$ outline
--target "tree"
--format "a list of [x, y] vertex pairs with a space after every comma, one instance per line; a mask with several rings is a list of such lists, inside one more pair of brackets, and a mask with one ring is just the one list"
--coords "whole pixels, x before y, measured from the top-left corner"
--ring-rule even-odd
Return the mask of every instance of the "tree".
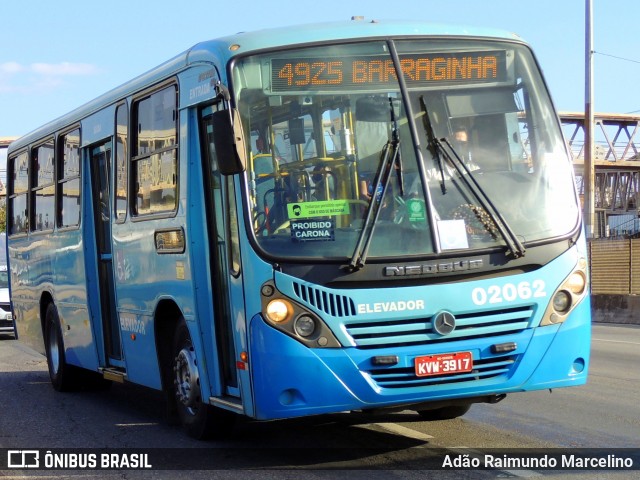
[[0, 232], [5, 232], [6, 230], [6, 205], [3, 201], [0, 205]]

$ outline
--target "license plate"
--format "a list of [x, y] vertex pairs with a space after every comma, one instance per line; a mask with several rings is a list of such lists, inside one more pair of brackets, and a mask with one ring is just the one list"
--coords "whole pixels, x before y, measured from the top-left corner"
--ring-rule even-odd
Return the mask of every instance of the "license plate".
[[432, 376], [437, 375], [447, 375], [472, 371], [473, 367], [473, 358], [471, 352], [457, 352], [455, 353], [449, 353], [423, 356], [415, 358], [415, 372], [418, 377]]

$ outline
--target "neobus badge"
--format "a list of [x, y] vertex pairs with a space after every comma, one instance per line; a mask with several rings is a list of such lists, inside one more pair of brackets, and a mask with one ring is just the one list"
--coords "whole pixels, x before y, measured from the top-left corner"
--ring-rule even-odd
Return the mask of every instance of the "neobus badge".
[[386, 266], [383, 271], [385, 276], [405, 276], [451, 272], [464, 271], [478, 269], [483, 267], [483, 259], [480, 258], [476, 259], [448, 262], [434, 262], [426, 264], [405, 266]]

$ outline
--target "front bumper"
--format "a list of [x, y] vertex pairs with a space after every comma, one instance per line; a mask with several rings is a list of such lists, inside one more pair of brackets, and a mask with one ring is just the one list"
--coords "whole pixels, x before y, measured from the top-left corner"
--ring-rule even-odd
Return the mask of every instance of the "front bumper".
[[[563, 324], [526, 329], [514, 334], [399, 347], [364, 349], [353, 347], [339, 348], [311, 349], [266, 324], [259, 314], [252, 318], [250, 328], [250, 366], [253, 385], [256, 419], [286, 418], [351, 410], [380, 408], [464, 398], [483, 397], [508, 393], [580, 385], [586, 382], [589, 362], [591, 321], [588, 295]], [[474, 370], [470, 373], [435, 377], [416, 377], [414, 370], [415, 358], [419, 356], [464, 351], [473, 353]], [[375, 356], [398, 355], [398, 363], [390, 366], [376, 366], [371, 362]], [[515, 342], [517, 349], [504, 354], [493, 353], [492, 345]]]
[[14, 333], [14, 321], [13, 316], [10, 309], [8, 305], [0, 305], [0, 333]]

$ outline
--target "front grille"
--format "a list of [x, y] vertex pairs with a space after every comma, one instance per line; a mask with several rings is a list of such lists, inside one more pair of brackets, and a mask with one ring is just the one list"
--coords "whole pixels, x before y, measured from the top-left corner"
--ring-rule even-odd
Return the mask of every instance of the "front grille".
[[355, 316], [356, 312], [355, 305], [352, 299], [346, 296], [332, 293], [316, 286], [312, 286], [297, 282], [293, 282], [293, 287], [295, 295], [303, 302], [329, 315], [336, 317], [346, 317]]
[[392, 389], [397, 388], [432, 386], [467, 382], [490, 379], [503, 375], [508, 376], [510, 371], [515, 364], [519, 355], [511, 355], [498, 357], [474, 360], [473, 371], [464, 373], [460, 373], [449, 375], [441, 375], [425, 377], [418, 377], [415, 373], [414, 367], [404, 367], [384, 369], [374, 369], [367, 372], [371, 378], [379, 387]]
[[13, 328], [13, 321], [11, 320], [0, 320], [0, 328]]
[[448, 342], [453, 340], [486, 337], [517, 333], [528, 327], [534, 314], [534, 306], [521, 307], [463, 314], [455, 314], [456, 320], [456, 329], [450, 334], [443, 336], [434, 331], [432, 324], [433, 317], [401, 320], [361, 321], [356, 320], [345, 322], [346, 331], [352, 338], [358, 348], [371, 348], [414, 345], [418, 344]]

